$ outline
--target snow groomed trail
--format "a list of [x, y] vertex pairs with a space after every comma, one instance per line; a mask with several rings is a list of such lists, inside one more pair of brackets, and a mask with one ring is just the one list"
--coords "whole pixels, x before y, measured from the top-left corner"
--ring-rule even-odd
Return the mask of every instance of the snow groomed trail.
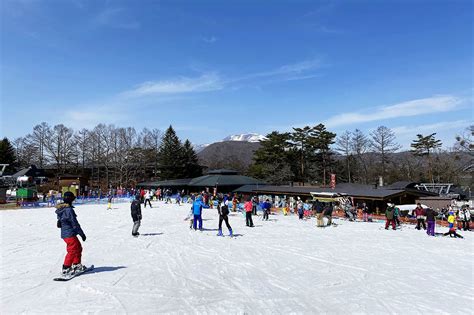
[[[338, 226], [319, 229], [315, 227], [315, 220], [299, 221], [296, 216], [271, 215], [268, 222], [261, 221], [261, 217], [254, 217], [255, 228], [247, 228], [242, 214], [231, 214], [230, 222], [237, 237], [217, 237], [217, 210], [205, 209], [203, 215], [205, 232], [189, 231], [189, 223], [184, 221], [190, 206], [167, 205], [155, 201], [153, 209], [144, 208], [140, 238], [131, 237], [132, 222], [128, 204], [115, 204], [113, 210], [107, 212], [105, 205], [84, 205], [76, 208], [78, 219], [87, 235], [83, 255], [83, 264], [96, 266], [94, 271], [62, 284], [51, 280], [59, 274], [65, 251], [65, 244], [61, 239], [53, 208], [0, 211], [1, 232], [0, 237], [1, 252], [0, 269], [1, 314], [35, 313], [60, 314], [90, 313], [99, 314], [147, 314], [168, 313], [191, 314], [307, 314], [321, 313], [340, 314], [356, 313], [431, 314], [471, 314], [474, 309], [473, 259], [474, 245], [472, 232], [460, 232], [466, 239], [452, 239], [448, 237], [431, 237], [406, 225], [399, 231], [384, 230], [381, 223], [366, 223], [335, 220]], [[437, 232], [445, 232], [447, 228], [437, 227]]]

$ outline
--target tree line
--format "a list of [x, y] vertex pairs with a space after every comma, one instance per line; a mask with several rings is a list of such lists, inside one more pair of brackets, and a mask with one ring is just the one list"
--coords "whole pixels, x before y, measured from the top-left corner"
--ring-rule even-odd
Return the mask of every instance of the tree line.
[[344, 132], [338, 136], [334, 133], [327, 130], [323, 123], [312, 127], [293, 128], [292, 132], [281, 133], [277, 131], [270, 132], [261, 143], [261, 147], [255, 152], [254, 161], [249, 170], [249, 174], [273, 184], [286, 184], [293, 182], [316, 184], [325, 186], [329, 185], [329, 174], [337, 174], [337, 182], [343, 182], [369, 184], [378, 183], [381, 175], [385, 183], [389, 183], [402, 180], [426, 182], [447, 182], [460, 183], [460, 178], [463, 174], [463, 168], [467, 165], [472, 164], [472, 143], [471, 138], [474, 134], [474, 127], [470, 126], [464, 133], [456, 137], [456, 141], [453, 148], [446, 150], [441, 149], [442, 144], [440, 140], [436, 139], [436, 133], [426, 135], [418, 134], [411, 144], [411, 151], [398, 152], [401, 147], [397, 142], [395, 134], [389, 127], [380, 126], [368, 135], [358, 129]]
[[62, 124], [51, 126], [44, 122], [35, 126], [30, 134], [15, 139], [11, 142], [5, 137], [0, 143], [0, 163], [10, 164], [8, 171], [11, 173], [21, 168], [31, 165], [35, 165], [39, 168], [51, 169], [56, 174], [71, 174], [86, 175], [99, 187], [133, 186], [138, 182], [145, 180], [170, 179], [198, 176], [202, 174], [202, 168], [198, 163], [197, 156], [190, 141], [186, 140], [182, 143], [171, 125], [164, 134], [158, 129], [149, 129], [145, 128], [139, 131], [132, 127], [117, 127], [113, 125], [99, 124], [92, 129], [83, 129], [76, 131]]

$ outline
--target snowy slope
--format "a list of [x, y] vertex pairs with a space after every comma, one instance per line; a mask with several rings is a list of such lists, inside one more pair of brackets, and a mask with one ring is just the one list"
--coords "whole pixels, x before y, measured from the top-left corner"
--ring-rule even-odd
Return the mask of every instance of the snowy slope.
[[[184, 219], [188, 212], [188, 206], [163, 205], [143, 211], [142, 237], [135, 239], [130, 236], [132, 225], [128, 204], [119, 204], [110, 212], [103, 204], [77, 207], [78, 218], [88, 238], [84, 245], [83, 263], [96, 265], [96, 272], [84, 275], [65, 283], [52, 282], [60, 269], [65, 252], [65, 244], [60, 238], [53, 209], [43, 209], [0, 211], [1, 232], [0, 237], [1, 254], [0, 267], [0, 314], [32, 313], [53, 314], [87, 313], [108, 314], [206, 313], [217, 314], [251, 314], [378, 313], [473, 314], [473, 235], [462, 231], [466, 238], [462, 240], [439, 237], [429, 238], [424, 233], [407, 226], [400, 231], [384, 231], [379, 223], [358, 223], [339, 221], [340, 226], [317, 230], [314, 220], [301, 222], [294, 216], [285, 217], [278, 215], [271, 216], [271, 221], [263, 222], [255, 218], [256, 228], [247, 228], [240, 214], [232, 215], [230, 221], [238, 238], [220, 238], [215, 236], [217, 225], [215, 210], [204, 210], [204, 225], [208, 230], [201, 232], [190, 231]], [[438, 232], [447, 230], [439, 227]]]
[[254, 133], [247, 133], [249, 134], [232, 135], [225, 138], [221, 141], [239, 141], [254, 142], [258, 142], [265, 139], [266, 138], [262, 135], [261, 135]]

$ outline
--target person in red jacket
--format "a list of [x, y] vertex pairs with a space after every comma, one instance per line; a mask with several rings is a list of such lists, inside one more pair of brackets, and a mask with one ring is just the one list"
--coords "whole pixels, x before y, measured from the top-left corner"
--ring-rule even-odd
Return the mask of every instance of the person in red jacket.
[[426, 212], [423, 208], [419, 202], [414, 210], [417, 221], [417, 224], [416, 229], [419, 230], [421, 229], [421, 225], [422, 225], [424, 230], [426, 230], [426, 226], [425, 222], [426, 216]]
[[250, 199], [245, 202], [244, 207], [246, 214], [246, 225], [249, 227], [254, 227], [252, 216], [253, 205], [252, 200], [251, 201]]

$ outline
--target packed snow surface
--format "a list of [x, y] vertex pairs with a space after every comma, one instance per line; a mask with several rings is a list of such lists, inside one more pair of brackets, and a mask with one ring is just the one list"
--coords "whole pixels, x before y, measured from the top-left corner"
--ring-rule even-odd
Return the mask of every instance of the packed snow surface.
[[[242, 214], [232, 214], [230, 219], [236, 238], [217, 237], [217, 215], [215, 209], [206, 209], [203, 214], [205, 231], [195, 233], [184, 220], [189, 211], [189, 205], [179, 206], [154, 202], [154, 209], [144, 209], [140, 238], [131, 237], [132, 222], [128, 204], [116, 204], [111, 212], [103, 205], [77, 206], [78, 219], [87, 235], [83, 255], [83, 264], [95, 264], [96, 270], [67, 282], [53, 282], [60, 271], [66, 249], [56, 225], [56, 218], [53, 208], [0, 211], [1, 229], [1, 259], [0, 264], [1, 314], [33, 313], [54, 314], [86, 313], [109, 314], [205, 313], [216, 314], [310, 314], [319, 313], [342, 314], [354, 313], [443, 314], [473, 314], [473, 235], [469, 232], [460, 232], [466, 239], [452, 239], [448, 237], [430, 237], [408, 225], [397, 231], [384, 230], [381, 223], [367, 223], [336, 220], [338, 227], [315, 228], [315, 220], [299, 221], [296, 216], [272, 215], [267, 223], [254, 216], [255, 228], [247, 228]], [[445, 232], [446, 228], [437, 227], [437, 232]]]

